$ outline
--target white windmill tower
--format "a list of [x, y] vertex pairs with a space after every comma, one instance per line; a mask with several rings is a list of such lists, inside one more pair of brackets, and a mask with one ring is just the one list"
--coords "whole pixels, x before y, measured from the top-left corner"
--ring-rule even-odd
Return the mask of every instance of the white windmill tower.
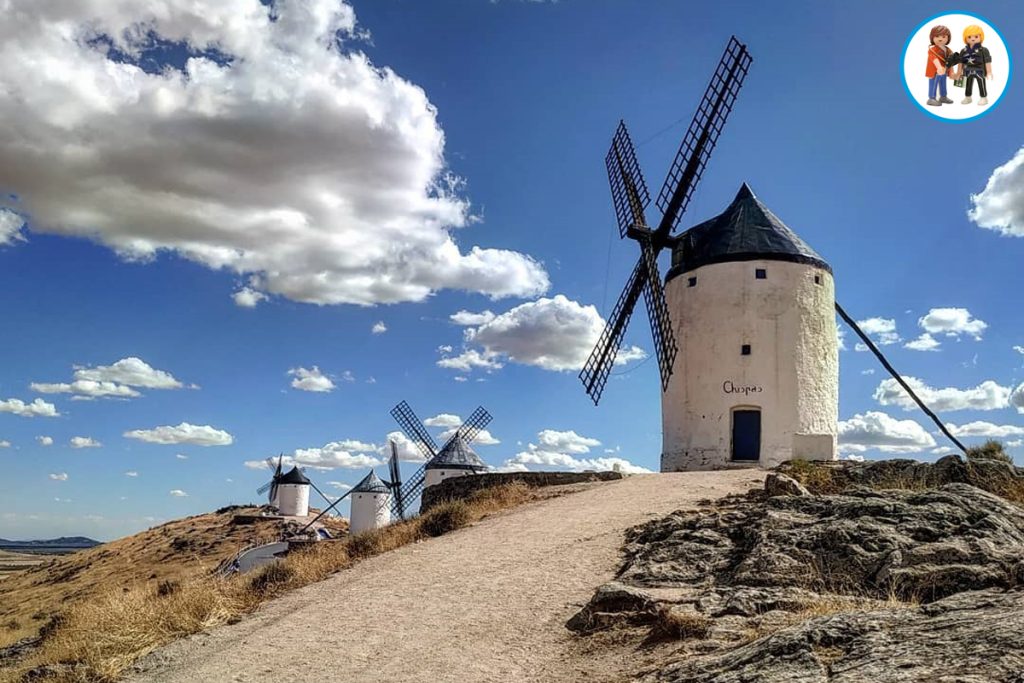
[[387, 526], [391, 521], [391, 511], [392, 503], [391, 488], [385, 484], [372, 469], [348, 494], [351, 503], [350, 526], [349, 533], [354, 534]]
[[267, 463], [273, 471], [272, 479], [257, 490], [259, 494], [269, 491], [269, 503], [278, 509], [279, 514], [286, 516], [308, 516], [310, 489], [313, 485], [300, 468], [295, 465], [288, 473], [283, 473], [283, 456], [279, 456], [276, 465], [272, 458], [267, 458]]

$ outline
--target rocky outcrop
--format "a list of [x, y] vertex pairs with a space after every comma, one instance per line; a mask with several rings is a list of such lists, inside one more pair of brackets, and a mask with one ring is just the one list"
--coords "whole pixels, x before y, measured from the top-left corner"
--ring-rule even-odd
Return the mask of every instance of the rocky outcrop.
[[[681, 511], [630, 530], [618, 582], [603, 588], [569, 625], [587, 625], [586, 632], [617, 626], [609, 605], [619, 605], [624, 629], [650, 623], [651, 635], [657, 632], [659, 615], [679, 608], [706, 618], [711, 622], [701, 638], [683, 639], [673, 653], [676, 662], [653, 671], [643, 680], [703, 683], [838, 683], [902, 681], [977, 683], [1024, 683], [1024, 510], [1002, 498], [965, 483], [950, 483], [924, 490], [877, 490], [851, 485], [842, 494], [816, 495], [785, 475], [770, 477], [764, 490], [714, 503], [698, 511]], [[633, 595], [632, 603], [608, 601], [609, 594]], [[955, 458], [942, 466], [949, 477], [959, 472]], [[935, 477], [935, 470], [917, 470], [922, 477]], [[908, 470], [894, 465], [885, 476]]]
[[690, 658], [651, 674], [642, 680], [687, 683], [882, 683], [894, 682], [935, 683], [1021, 683], [1024, 679], [1024, 635], [1024, 591], [965, 592], [919, 608], [851, 612], [813, 619], [719, 654]]

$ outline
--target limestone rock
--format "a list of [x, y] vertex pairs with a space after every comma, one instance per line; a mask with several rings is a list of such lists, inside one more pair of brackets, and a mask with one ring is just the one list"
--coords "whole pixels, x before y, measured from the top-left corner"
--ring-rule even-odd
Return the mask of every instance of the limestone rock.
[[786, 496], [807, 496], [811, 495], [807, 488], [791, 477], [787, 475], [777, 472], [770, 472], [766, 477], [764, 487], [766, 494], [770, 497], [785, 495]]
[[689, 657], [652, 674], [642, 680], [687, 683], [862, 683], [866, 681], [891, 682], [980, 683], [1024, 683], [1024, 590], [978, 592], [964, 592], [919, 608], [851, 612], [813, 619], [722, 653]]
[[609, 582], [599, 587], [591, 599], [566, 625], [570, 630], [581, 632], [590, 632], [603, 627], [614, 621], [619, 621], [624, 618], [635, 623], [647, 621], [652, 618], [656, 608], [656, 603], [649, 594], [639, 589], [616, 582]]

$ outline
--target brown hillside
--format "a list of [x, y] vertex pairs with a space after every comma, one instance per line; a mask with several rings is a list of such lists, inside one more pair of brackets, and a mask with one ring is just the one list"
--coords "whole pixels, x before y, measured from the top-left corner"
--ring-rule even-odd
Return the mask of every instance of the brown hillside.
[[[258, 513], [257, 507], [199, 515], [172, 521], [139, 533], [86, 550], [48, 560], [33, 568], [10, 575], [0, 583], [0, 648], [35, 634], [57, 614], [76, 603], [109, 592], [111, 587], [149, 584], [156, 586], [165, 581], [181, 581], [208, 573], [248, 545], [276, 540], [283, 528], [279, 520], [268, 519], [249, 524], [232, 524], [235, 514]], [[336, 536], [347, 531], [347, 520], [327, 516], [321, 520]]]

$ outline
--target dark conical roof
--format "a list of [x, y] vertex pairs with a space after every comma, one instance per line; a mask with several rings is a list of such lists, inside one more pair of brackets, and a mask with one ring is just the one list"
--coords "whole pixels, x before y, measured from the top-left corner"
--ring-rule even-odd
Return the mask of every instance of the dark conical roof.
[[368, 475], [361, 480], [352, 490], [352, 493], [386, 493], [390, 490], [386, 484], [371, 470]]
[[296, 465], [287, 473], [277, 479], [277, 484], [298, 484], [311, 485], [310, 481]]
[[758, 260], [780, 260], [817, 266], [831, 273], [831, 266], [758, 200], [748, 185], [744, 183], [733, 201], [723, 213], [688, 230], [679, 237], [673, 251], [672, 267], [667, 278], [713, 263]]
[[467, 444], [461, 434], [456, 433], [434, 458], [429, 461], [426, 466], [427, 469], [439, 469], [443, 468], [456, 469], [486, 470], [487, 466]]

